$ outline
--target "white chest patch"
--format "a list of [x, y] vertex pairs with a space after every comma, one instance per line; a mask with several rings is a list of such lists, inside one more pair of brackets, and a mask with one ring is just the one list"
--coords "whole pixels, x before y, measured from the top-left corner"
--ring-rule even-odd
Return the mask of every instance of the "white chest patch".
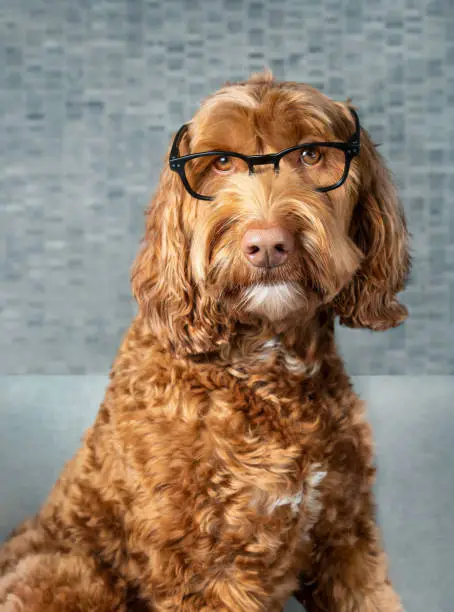
[[312, 376], [317, 373], [319, 366], [318, 361], [311, 364], [307, 363], [297, 355], [289, 353], [282, 345], [278, 338], [273, 338], [262, 344], [260, 359], [267, 360], [273, 355], [278, 354], [288, 372], [297, 375], [303, 375]]
[[315, 520], [316, 519], [322, 507], [320, 501], [319, 496], [319, 492], [318, 487], [324, 479], [327, 473], [326, 471], [315, 470], [311, 474], [308, 479], [308, 490], [306, 498], [306, 504], [307, 508], [311, 515], [316, 514]]
[[320, 500], [318, 488], [328, 472], [318, 469], [322, 466], [315, 465], [306, 482], [305, 493], [303, 490], [292, 496], [284, 496], [275, 500], [270, 504], [268, 509], [269, 513], [274, 512], [279, 506], [290, 506], [293, 513], [297, 515], [303, 504], [308, 514], [308, 525], [309, 529], [315, 523], [322, 508]]
[[291, 497], [286, 497], [278, 498], [273, 504], [272, 503], [270, 509], [272, 513], [276, 507], [290, 505], [292, 510], [292, 512], [296, 514], [299, 510], [299, 508], [303, 499], [303, 493], [301, 492]]

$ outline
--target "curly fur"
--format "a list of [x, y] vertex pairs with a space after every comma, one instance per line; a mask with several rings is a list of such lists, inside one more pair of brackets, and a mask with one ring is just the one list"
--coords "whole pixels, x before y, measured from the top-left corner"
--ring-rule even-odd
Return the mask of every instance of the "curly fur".
[[[106, 611], [259, 612], [280, 610], [294, 591], [310, 612], [397, 612], [403, 609], [391, 585], [374, 515], [372, 438], [360, 400], [356, 397], [335, 346], [334, 317], [346, 325], [382, 330], [398, 325], [406, 316], [406, 309], [396, 301], [396, 293], [403, 288], [409, 265], [405, 221], [390, 177], [364, 129], [361, 156], [354, 160], [348, 180], [340, 189], [324, 194], [312, 191], [293, 170], [284, 167], [278, 177], [265, 168], [254, 176], [231, 176], [213, 203], [194, 200], [184, 190], [179, 178], [165, 166], [156, 195], [147, 211], [145, 240], [132, 270], [132, 287], [140, 309], [118, 350], [103, 403], [77, 454], [66, 466], [39, 513], [13, 533], [0, 552], [0, 611]], [[238, 84], [229, 84], [205, 102], [192, 121], [181, 152], [228, 147], [248, 153], [275, 151], [310, 137], [346, 140], [353, 128], [347, 105], [334, 102], [312, 88], [294, 83], [276, 83], [268, 72]], [[239, 240], [247, 227], [257, 222], [280, 223], [294, 232], [299, 245], [287, 264], [274, 270], [254, 270], [241, 255]]]

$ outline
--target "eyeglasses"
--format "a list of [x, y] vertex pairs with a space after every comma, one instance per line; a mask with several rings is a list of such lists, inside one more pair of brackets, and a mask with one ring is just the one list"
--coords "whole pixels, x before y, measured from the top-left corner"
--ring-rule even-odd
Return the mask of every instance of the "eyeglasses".
[[252, 176], [255, 172], [255, 166], [273, 165], [275, 173], [279, 172], [280, 161], [286, 162], [301, 175], [301, 177], [317, 191], [328, 192], [341, 186], [347, 178], [352, 159], [360, 153], [360, 122], [357, 114], [353, 109], [349, 109], [355, 121], [355, 133], [345, 142], [311, 142], [299, 144], [276, 153], [261, 155], [245, 155], [232, 151], [218, 150], [194, 153], [182, 156], [179, 155], [179, 146], [183, 136], [190, 126], [186, 123], [179, 129], [173, 142], [169, 158], [170, 169], [179, 175], [188, 193], [195, 198], [208, 201], [214, 200], [217, 194], [222, 188], [227, 178], [236, 172], [247, 172]]

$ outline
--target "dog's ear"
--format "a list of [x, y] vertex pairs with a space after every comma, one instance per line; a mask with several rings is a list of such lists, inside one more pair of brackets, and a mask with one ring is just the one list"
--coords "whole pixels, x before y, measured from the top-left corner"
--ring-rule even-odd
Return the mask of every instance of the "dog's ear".
[[188, 199], [180, 178], [166, 165], [161, 173], [158, 189], [146, 213], [146, 231], [142, 246], [132, 267], [131, 276], [133, 294], [138, 303], [140, 312], [159, 341], [173, 352], [180, 356], [210, 352], [221, 342], [224, 326], [218, 303], [203, 294], [193, 280], [189, 258], [190, 252], [191, 230], [188, 221]]
[[397, 301], [396, 294], [404, 288], [410, 266], [410, 258], [408, 248], [408, 235], [404, 213], [388, 170], [366, 131], [361, 129], [361, 152], [359, 157], [360, 171], [360, 185], [358, 201], [353, 212], [350, 228], [350, 236], [365, 256], [362, 264], [347, 286], [339, 293], [334, 302], [335, 310], [339, 316], [341, 324], [351, 327], [362, 327], [374, 330], [385, 330], [398, 325], [408, 317], [407, 308]]

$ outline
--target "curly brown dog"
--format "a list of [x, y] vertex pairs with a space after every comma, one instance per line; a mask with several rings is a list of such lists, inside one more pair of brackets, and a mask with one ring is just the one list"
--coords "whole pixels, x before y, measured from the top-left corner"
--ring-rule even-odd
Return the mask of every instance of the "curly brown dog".
[[241, 83], [229, 84], [204, 102], [194, 118], [177, 133], [147, 217], [145, 241], [132, 270], [132, 286], [140, 311], [122, 342], [98, 416], [77, 454], [67, 465], [39, 514], [18, 529], [0, 551], [0, 610], [35, 612], [71, 611], [279, 612], [294, 591], [310, 612], [396, 612], [403, 609], [390, 583], [374, 514], [372, 437], [360, 400], [356, 397], [335, 345], [334, 322], [337, 315], [343, 325], [384, 331], [403, 322], [408, 312], [395, 299], [405, 282], [409, 266], [406, 223], [388, 172], [351, 105], [333, 101], [307, 85], [275, 81], [268, 72]]

